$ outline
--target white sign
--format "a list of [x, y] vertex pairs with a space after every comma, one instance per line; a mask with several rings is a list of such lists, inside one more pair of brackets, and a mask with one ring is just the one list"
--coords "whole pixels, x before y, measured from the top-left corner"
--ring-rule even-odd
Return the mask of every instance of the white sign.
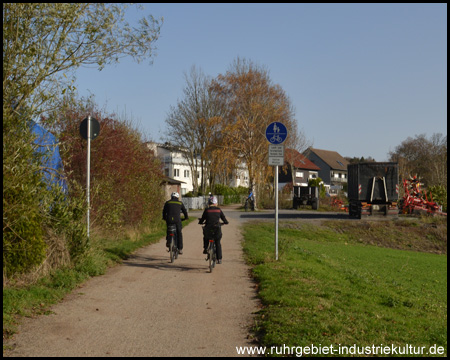
[[284, 164], [284, 159], [282, 158], [269, 157], [269, 163], [267, 164], [274, 166], [283, 166]]
[[283, 166], [284, 164], [284, 145], [279, 145], [269, 144], [269, 165], [276, 166]]
[[269, 144], [269, 157], [280, 157], [284, 158], [284, 145], [279, 145]]

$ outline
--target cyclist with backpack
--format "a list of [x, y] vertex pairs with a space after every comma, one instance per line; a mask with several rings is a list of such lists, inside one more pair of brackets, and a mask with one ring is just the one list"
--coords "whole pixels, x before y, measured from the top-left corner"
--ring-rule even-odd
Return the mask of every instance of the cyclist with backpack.
[[207, 250], [209, 241], [208, 237], [213, 236], [216, 244], [218, 265], [222, 263], [222, 250], [220, 241], [222, 237], [222, 233], [220, 225], [220, 220], [222, 220], [224, 224], [228, 224], [228, 221], [222, 211], [218, 206], [218, 201], [216, 196], [213, 196], [208, 202], [210, 206], [204, 210], [201, 218], [199, 218], [199, 224], [205, 224], [203, 231], [204, 235], [203, 240], [203, 254], [207, 254]]
[[[163, 220], [165, 220], [167, 225], [174, 224], [176, 225], [177, 233], [177, 245], [180, 255], [182, 255], [183, 244], [182, 227], [181, 212], [185, 215], [183, 220], [187, 220], [189, 217], [186, 209], [183, 203], [179, 199], [179, 193], [174, 191], [171, 195], [171, 199], [166, 202], [163, 209]], [[168, 238], [167, 236], [166, 246], [169, 247], [170, 245], [168, 242]]]

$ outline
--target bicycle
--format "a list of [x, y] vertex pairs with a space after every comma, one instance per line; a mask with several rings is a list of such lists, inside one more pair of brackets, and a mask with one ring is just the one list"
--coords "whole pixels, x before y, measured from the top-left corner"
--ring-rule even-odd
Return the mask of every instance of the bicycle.
[[277, 134], [275, 134], [275, 136], [274, 134], [270, 140], [271, 143], [281, 143], [283, 141], [282, 137]]
[[167, 231], [170, 238], [169, 243], [169, 250], [168, 250], [170, 254], [170, 262], [173, 263], [175, 259], [179, 258], [178, 257], [177, 236], [177, 231], [176, 226], [175, 224], [171, 224], [167, 226]]
[[[207, 231], [203, 231], [209, 239], [209, 244], [207, 250], [207, 256], [205, 260], [206, 261], [208, 261], [210, 273], [212, 273], [213, 269], [215, 266], [217, 259], [217, 249], [215, 241], [216, 230], [212, 227], [209, 227]], [[226, 223], [219, 223], [218, 226], [222, 226]], [[206, 226], [201, 227], [205, 230]]]
[[248, 198], [245, 201], [244, 208], [246, 212], [249, 210], [249, 206], [253, 212], [254, 210], [254, 204], [253, 200], [252, 200]]

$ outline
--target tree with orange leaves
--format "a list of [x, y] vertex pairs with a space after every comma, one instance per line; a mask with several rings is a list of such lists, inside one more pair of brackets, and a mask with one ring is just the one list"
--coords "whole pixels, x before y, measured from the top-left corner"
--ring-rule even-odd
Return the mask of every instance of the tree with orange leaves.
[[244, 59], [237, 58], [227, 72], [218, 76], [213, 82], [213, 89], [224, 110], [223, 129], [222, 146], [233, 152], [235, 158], [246, 163], [249, 175], [250, 188], [258, 194], [260, 190], [261, 185], [266, 184], [272, 175], [272, 168], [268, 165], [268, 143], [265, 137], [265, 131], [268, 125], [273, 122], [282, 122], [288, 130], [289, 135], [294, 126], [293, 110], [289, 98], [280, 86], [272, 83], [267, 70], [251, 62]]

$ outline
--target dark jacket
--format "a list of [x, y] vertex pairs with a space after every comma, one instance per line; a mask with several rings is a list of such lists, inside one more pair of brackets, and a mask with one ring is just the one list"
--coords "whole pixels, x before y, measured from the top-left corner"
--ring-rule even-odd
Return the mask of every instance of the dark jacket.
[[216, 206], [211, 205], [211, 206], [205, 209], [199, 221], [199, 224], [204, 224], [205, 222], [207, 227], [218, 225], [220, 221], [220, 218], [225, 224], [229, 224], [224, 214], [220, 208]]
[[167, 201], [164, 206], [163, 211], [163, 220], [165, 220], [167, 224], [170, 224], [181, 223], [181, 211], [184, 215], [184, 219], [188, 219], [188, 214], [186, 209], [183, 203], [179, 200], [175, 198], [171, 198], [173, 199]]

